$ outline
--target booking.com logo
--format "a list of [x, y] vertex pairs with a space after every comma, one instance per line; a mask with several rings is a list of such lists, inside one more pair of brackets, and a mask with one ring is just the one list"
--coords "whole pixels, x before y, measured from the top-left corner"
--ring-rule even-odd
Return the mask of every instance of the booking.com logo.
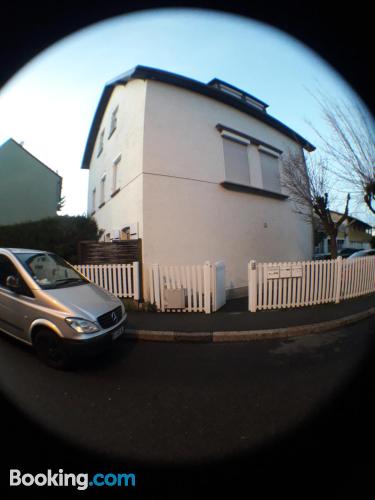
[[10, 486], [42, 486], [75, 487], [79, 490], [85, 490], [89, 487], [126, 487], [130, 486], [134, 487], [136, 483], [136, 476], [132, 473], [128, 474], [124, 473], [95, 473], [90, 481], [88, 473], [65, 473], [61, 468], [57, 473], [53, 473], [49, 468], [46, 473], [39, 473], [35, 474], [27, 473], [22, 474], [20, 470], [16, 469], [10, 469]]

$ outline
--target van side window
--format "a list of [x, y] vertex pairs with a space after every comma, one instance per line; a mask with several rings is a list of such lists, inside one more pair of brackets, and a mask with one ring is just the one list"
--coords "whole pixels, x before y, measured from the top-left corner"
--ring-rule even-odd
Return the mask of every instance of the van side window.
[[20, 280], [21, 286], [21, 294], [33, 297], [31, 290], [27, 286], [23, 279], [22, 279], [13, 263], [4, 255], [0, 255], [0, 287], [4, 288], [9, 289], [6, 284], [7, 277], [11, 275], [16, 276]]

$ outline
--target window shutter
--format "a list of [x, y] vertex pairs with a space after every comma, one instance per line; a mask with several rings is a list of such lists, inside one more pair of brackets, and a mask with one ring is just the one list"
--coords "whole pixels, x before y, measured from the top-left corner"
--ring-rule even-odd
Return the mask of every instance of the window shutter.
[[250, 184], [250, 176], [247, 149], [247, 145], [236, 142], [229, 139], [223, 138], [226, 181], [249, 186]]
[[260, 155], [262, 171], [263, 184], [263, 188], [270, 191], [277, 192], [281, 192], [280, 176], [279, 167], [279, 161], [278, 157], [269, 154], [263, 151], [260, 151]]

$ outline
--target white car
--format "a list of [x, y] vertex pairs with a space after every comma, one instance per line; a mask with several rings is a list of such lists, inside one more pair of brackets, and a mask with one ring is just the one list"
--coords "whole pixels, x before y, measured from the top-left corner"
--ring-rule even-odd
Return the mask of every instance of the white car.
[[356, 252], [349, 256], [348, 259], [351, 259], [360, 257], [375, 256], [375, 247], [374, 249], [362, 250]]
[[37, 250], [0, 248], [0, 330], [33, 347], [40, 359], [53, 368], [63, 368], [69, 366], [71, 359], [77, 355], [100, 351], [124, 334], [127, 317], [124, 305], [118, 298], [89, 281], [62, 258], [50, 252]]

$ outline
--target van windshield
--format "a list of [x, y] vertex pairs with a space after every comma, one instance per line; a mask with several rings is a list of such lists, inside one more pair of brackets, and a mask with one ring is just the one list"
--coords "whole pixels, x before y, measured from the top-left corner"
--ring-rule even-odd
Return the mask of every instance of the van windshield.
[[37, 284], [43, 289], [51, 289], [82, 285], [89, 282], [74, 270], [75, 269], [62, 258], [55, 254], [43, 252], [45, 253], [15, 253], [16, 258], [20, 261], [23, 266]]

